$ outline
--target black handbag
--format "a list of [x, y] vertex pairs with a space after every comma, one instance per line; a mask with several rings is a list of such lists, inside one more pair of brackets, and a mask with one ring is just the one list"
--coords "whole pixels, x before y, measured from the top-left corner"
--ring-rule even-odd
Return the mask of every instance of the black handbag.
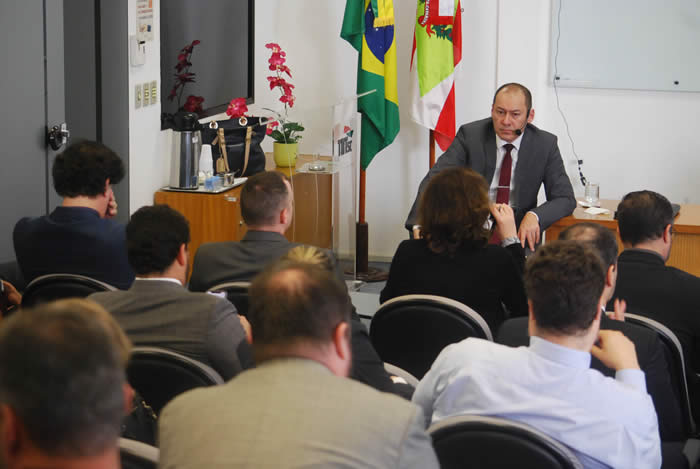
[[236, 177], [251, 176], [265, 169], [265, 155], [260, 145], [266, 134], [266, 125], [260, 123], [262, 119], [258, 117], [240, 117], [242, 118], [214, 121], [204, 125], [201, 131], [202, 143], [212, 145], [213, 174], [234, 173]]

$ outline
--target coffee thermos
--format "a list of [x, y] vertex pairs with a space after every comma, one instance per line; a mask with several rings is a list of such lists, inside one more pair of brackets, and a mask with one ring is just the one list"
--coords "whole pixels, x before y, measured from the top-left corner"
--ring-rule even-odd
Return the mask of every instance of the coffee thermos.
[[178, 112], [173, 117], [173, 127], [171, 147], [171, 167], [170, 182], [169, 187], [177, 189], [185, 189], [196, 190], [198, 186], [199, 159], [201, 150], [201, 138], [200, 127], [197, 114], [188, 112]]

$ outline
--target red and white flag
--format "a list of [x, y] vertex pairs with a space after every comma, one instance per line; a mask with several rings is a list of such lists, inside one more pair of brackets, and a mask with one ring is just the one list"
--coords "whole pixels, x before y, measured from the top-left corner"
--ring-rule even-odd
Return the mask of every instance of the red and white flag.
[[448, 148], [455, 136], [455, 103], [454, 72], [461, 59], [461, 9], [459, 0], [418, 0], [410, 71], [411, 75], [412, 99], [410, 114], [411, 118], [420, 125], [434, 130], [435, 140], [443, 151]]

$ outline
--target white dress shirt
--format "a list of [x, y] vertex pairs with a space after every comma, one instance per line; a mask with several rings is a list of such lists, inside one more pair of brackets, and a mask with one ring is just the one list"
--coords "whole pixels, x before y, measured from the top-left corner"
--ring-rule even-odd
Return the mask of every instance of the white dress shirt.
[[478, 339], [471, 338], [447, 347], [442, 351], [415, 391], [413, 401], [423, 409], [428, 425], [451, 416], [468, 414], [501, 417], [529, 424], [568, 446], [587, 468], [613, 467], [618, 468], [658, 468], [661, 464], [660, 442], [657, 419], [651, 398], [646, 392], [644, 373], [639, 370], [619, 370], [613, 380], [590, 368], [590, 354], [558, 345], [532, 336], [530, 346], [513, 348]]

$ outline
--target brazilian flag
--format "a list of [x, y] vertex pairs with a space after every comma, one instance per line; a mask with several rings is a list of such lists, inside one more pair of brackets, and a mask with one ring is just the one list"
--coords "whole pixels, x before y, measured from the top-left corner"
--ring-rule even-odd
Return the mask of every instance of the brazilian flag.
[[358, 111], [362, 114], [361, 129], [361, 146], [360, 150], [362, 170], [366, 170], [369, 164], [377, 153], [393, 142], [400, 129], [397, 87], [397, 67], [393, 4], [392, 0], [347, 0], [341, 33], [341, 37], [349, 42], [359, 53], [358, 66], [357, 93], [361, 94], [372, 90], [376, 92], [360, 98], [358, 102]]

